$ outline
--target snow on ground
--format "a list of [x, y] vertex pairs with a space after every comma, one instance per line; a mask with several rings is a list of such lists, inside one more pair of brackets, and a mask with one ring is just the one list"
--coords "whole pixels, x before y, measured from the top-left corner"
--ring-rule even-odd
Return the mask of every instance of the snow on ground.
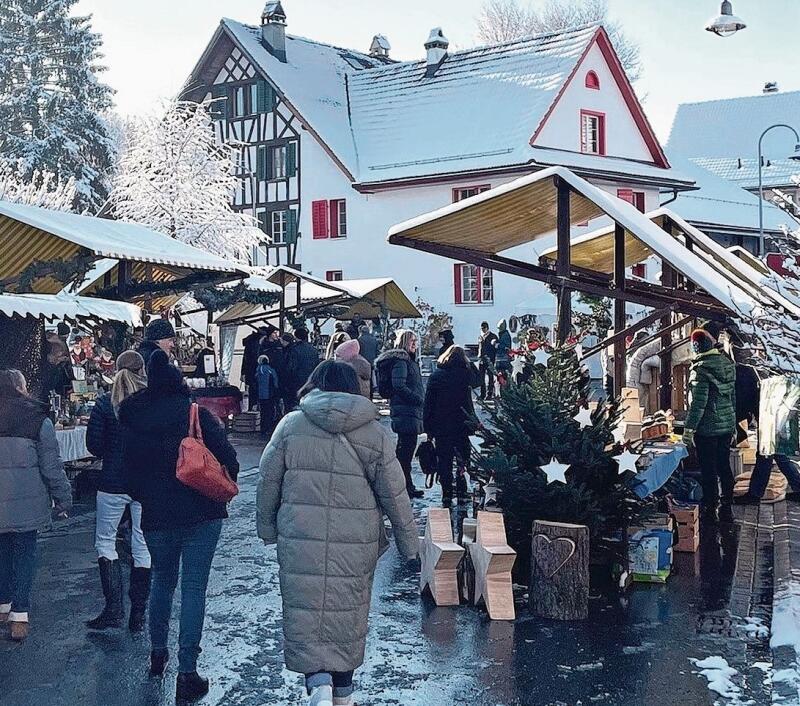
[[711, 656], [704, 659], [689, 659], [693, 664], [701, 670], [700, 674], [708, 680], [708, 689], [727, 699], [733, 704], [742, 704], [740, 699], [741, 690], [734, 680], [739, 674], [738, 670], [730, 667], [725, 659], [719, 656]]
[[773, 683], [783, 683], [787, 685], [794, 697], [790, 700], [785, 699], [780, 702], [789, 706], [793, 704], [800, 704], [800, 665], [797, 661], [797, 656], [800, 652], [800, 581], [791, 581], [789, 585], [776, 593], [773, 604], [773, 610], [770, 645], [773, 650], [783, 647], [788, 647], [794, 650], [795, 656], [795, 662], [792, 667], [776, 670], [772, 677]]

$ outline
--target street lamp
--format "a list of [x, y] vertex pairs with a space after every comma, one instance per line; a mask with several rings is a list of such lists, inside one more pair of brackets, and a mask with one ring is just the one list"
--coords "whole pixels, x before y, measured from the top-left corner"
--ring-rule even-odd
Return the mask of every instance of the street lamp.
[[725, 0], [721, 3], [720, 14], [710, 19], [704, 28], [708, 31], [714, 33], [721, 37], [726, 37], [731, 36], [740, 30], [746, 28], [746, 24], [737, 16], [733, 14], [731, 1]]
[[764, 200], [762, 172], [763, 167], [762, 146], [764, 136], [771, 130], [775, 128], [785, 128], [791, 131], [794, 135], [796, 143], [794, 151], [787, 159], [794, 161], [800, 161], [800, 136], [796, 129], [786, 124], [774, 124], [763, 131], [758, 142], [758, 180], [759, 202], [759, 257], [764, 254], [763, 205]]

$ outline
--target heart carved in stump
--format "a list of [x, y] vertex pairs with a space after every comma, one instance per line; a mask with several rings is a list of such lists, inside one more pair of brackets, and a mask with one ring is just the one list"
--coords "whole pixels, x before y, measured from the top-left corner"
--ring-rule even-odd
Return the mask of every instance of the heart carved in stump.
[[572, 539], [564, 537], [558, 537], [552, 540], [544, 534], [538, 534], [533, 537], [534, 558], [545, 577], [550, 579], [566, 564], [576, 551], [576, 544]]

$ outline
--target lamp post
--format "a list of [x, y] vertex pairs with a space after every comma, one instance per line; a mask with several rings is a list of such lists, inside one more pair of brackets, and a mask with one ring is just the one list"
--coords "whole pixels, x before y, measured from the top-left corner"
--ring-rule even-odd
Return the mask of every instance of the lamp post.
[[791, 131], [794, 135], [796, 142], [794, 153], [787, 158], [794, 161], [800, 161], [800, 136], [796, 129], [786, 124], [775, 124], [768, 127], [761, 133], [758, 143], [758, 181], [759, 203], [759, 234], [758, 255], [763, 257], [765, 248], [764, 243], [763, 214], [763, 204], [764, 200], [762, 171], [763, 167], [762, 145], [764, 136], [771, 130], [777, 128], [785, 128]]
[[705, 29], [721, 37], [726, 37], [731, 36], [740, 30], [746, 28], [746, 24], [737, 16], [733, 14], [732, 5], [729, 0], [725, 0], [721, 3], [720, 14], [711, 18], [706, 24]]

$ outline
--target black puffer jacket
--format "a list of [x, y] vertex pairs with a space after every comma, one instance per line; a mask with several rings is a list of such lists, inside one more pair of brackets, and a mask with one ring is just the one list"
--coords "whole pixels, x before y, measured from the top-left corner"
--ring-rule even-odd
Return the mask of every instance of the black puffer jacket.
[[102, 460], [102, 471], [98, 486], [99, 491], [112, 494], [123, 494], [127, 492], [122, 472], [122, 441], [119, 423], [114, 413], [110, 394], [106, 393], [98, 397], [90, 416], [87, 428], [86, 443], [89, 453]]
[[477, 429], [477, 425], [471, 391], [473, 376], [472, 367], [468, 369], [453, 363], [445, 365], [439, 365], [428, 381], [425, 395], [424, 412], [424, 430], [429, 436], [441, 438], [462, 438], [472, 433]]
[[147, 340], [143, 340], [138, 347], [138, 351], [144, 360], [145, 370], [149, 363], [150, 357], [154, 351], [161, 349], [155, 341]]
[[[167, 529], [189, 526], [203, 522], [227, 517], [226, 505], [209, 499], [181, 483], [176, 476], [178, 452], [182, 440], [188, 433], [190, 399], [188, 390], [165, 394], [146, 389], [129, 396], [120, 406], [119, 419], [122, 432], [123, 452], [122, 470], [126, 488], [133, 499], [140, 502], [143, 510], [142, 519], [142, 530]], [[224, 429], [211, 413], [200, 408], [200, 421], [204, 443], [235, 480], [239, 469], [235, 451], [228, 441]]]
[[305, 383], [320, 361], [320, 357], [316, 347], [305, 341], [296, 341], [285, 351], [285, 382], [284, 389], [288, 397], [295, 398], [299, 390]]
[[377, 358], [376, 365], [380, 365], [383, 361], [394, 360], [391, 370], [392, 392], [389, 399], [391, 424], [392, 430], [396, 433], [401, 434], [422, 433], [423, 427], [424, 386], [419, 365], [404, 349], [394, 349], [385, 352]]

